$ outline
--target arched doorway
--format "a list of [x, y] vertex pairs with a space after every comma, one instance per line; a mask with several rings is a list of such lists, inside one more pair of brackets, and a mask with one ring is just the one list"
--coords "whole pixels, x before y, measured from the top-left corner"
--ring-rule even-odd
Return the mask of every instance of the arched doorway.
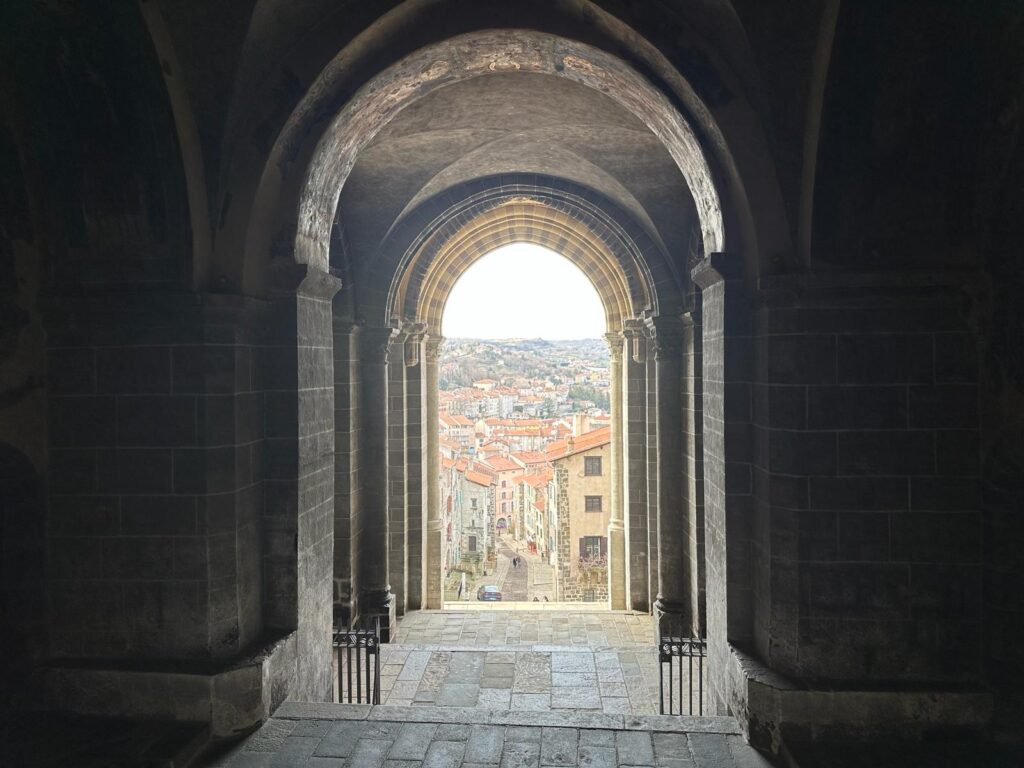
[[[683, 550], [661, 561], [663, 580], [649, 553], [658, 551], [656, 508], [657, 498], [637, 491], [663, 472], [662, 491], [682, 500], [681, 477], [667, 469], [682, 462], [678, 444], [656, 446], [648, 462], [647, 397], [656, 397], [656, 362], [652, 367], [649, 385], [645, 361], [641, 385], [640, 362], [633, 361], [632, 423], [624, 423], [623, 352], [627, 331], [653, 344], [651, 329], [660, 324], [662, 345], [669, 335], [681, 345], [681, 324], [670, 330], [671, 318], [658, 316], [659, 308], [681, 306], [680, 290], [665, 280], [656, 289], [650, 275], [669, 273], [662, 256], [648, 239], [645, 254], [626, 229], [585, 196], [588, 190], [522, 184], [503, 190], [498, 180], [494, 191], [468, 204], [457, 204], [432, 219], [428, 229], [411, 239], [415, 251], [404, 254], [390, 291], [391, 315], [423, 336], [423, 353], [413, 357], [425, 360], [418, 385], [423, 392], [423, 455], [427, 456], [423, 607], [442, 608], [440, 499], [436, 485], [437, 462], [437, 356], [441, 342], [441, 316], [451, 290], [465, 270], [494, 248], [513, 242], [530, 242], [540, 245], [558, 244], [562, 255], [581, 269], [596, 289], [605, 311], [606, 335], [611, 355], [611, 520], [608, 530], [608, 595], [611, 608], [648, 610], [661, 593], [667, 596], [660, 608], [677, 615], [677, 623], [691, 625], [693, 616], [682, 617], [691, 579]], [[681, 430], [681, 383], [668, 383], [680, 375], [666, 370], [662, 361], [664, 418], [679, 422], [675, 427], [664, 426], [665, 437]], [[627, 555], [627, 532], [624, 500], [627, 486], [634, 489], [630, 550]], [[622, 462], [625, 434], [633, 437], [632, 464]], [[669, 585], [679, 585], [680, 593], [668, 600]], [[630, 340], [629, 360], [636, 345]]]
[[[335, 437], [359, 457], [335, 474], [335, 496], [348, 518], [335, 516], [335, 541], [340, 529], [349, 558], [342, 568], [351, 578], [335, 576], [335, 596], [354, 614], [382, 617], [386, 636], [393, 632], [396, 607], [390, 579], [389, 548], [404, 548], [420, 565], [407, 564], [406, 574], [422, 573], [424, 598], [431, 594], [434, 531], [428, 524], [425, 545], [415, 546], [390, 523], [396, 516], [408, 522], [417, 492], [424, 508], [423, 457], [411, 436], [427, 433], [423, 420], [431, 360], [429, 319], [444, 302], [445, 270], [431, 272], [431, 264], [474, 257], [466, 248], [443, 248], [461, 228], [488, 220], [475, 206], [484, 198], [491, 209], [523, 191], [514, 184], [488, 186], [479, 175], [471, 178], [455, 215], [449, 215], [454, 188], [446, 187], [432, 198], [411, 200], [370, 257], [353, 253], [350, 241], [334, 223], [339, 197], [361, 152], [388, 123], [425, 96], [487, 75], [514, 72], [570, 81], [579, 87], [602, 92], [655, 136], [685, 182], [695, 213], [690, 262], [724, 246], [725, 225], [713, 173], [697, 139], [679, 112], [624, 63], [580, 44], [530, 32], [475, 33], [461, 40], [458, 60], [441, 57], [448, 48], [420, 50], [354, 97], [331, 124], [307, 164], [295, 230], [298, 291], [300, 325], [315, 318], [315, 336], [324, 338], [323, 302], [333, 296], [333, 359], [337, 393], [339, 368], [348, 372], [342, 383], [349, 423], [335, 423]], [[684, 362], [697, 360], [698, 308], [678, 254], [667, 260], [658, 237], [632, 238], [630, 216], [598, 216], [590, 203], [595, 190], [571, 181], [584, 194], [556, 203], [594, 217], [599, 225], [589, 243], [573, 227], [558, 229], [557, 215], [536, 216], [528, 228], [544, 222], [547, 237], [579, 239], [581, 252], [590, 251], [589, 269], [607, 286], [622, 344], [622, 385], [636, 412], [624, 419], [622, 454], [628, 460], [644, 455], [624, 492], [632, 509], [647, 510], [646, 545], [646, 595], [628, 586], [634, 608], [646, 601], [672, 626], [692, 625], [699, 603], [700, 580], [680, 565], [702, 557], [697, 510], [708, 497], [703, 483], [680, 473], [685, 445], [698, 445], [700, 428], [691, 420], [683, 430], [683, 402], [698, 397], [700, 370], [687, 368], [690, 383], [684, 386]], [[323, 605], [328, 583], [322, 561], [304, 570], [300, 551], [298, 569], [316, 589], [298, 589], [298, 640], [306, 635], [312, 657], [323, 651], [323, 610], [303, 611], [302, 604]], [[721, 501], [728, 450], [714, 455], [716, 522], [725, 517]], [[298, 434], [322, 428], [319, 409], [298, 399]], [[728, 259], [701, 272], [704, 290], [739, 272]], [[719, 624], [718, 653], [727, 654], [727, 613], [721, 612], [707, 622], [712, 635]], [[351, 288], [335, 295], [339, 286], [325, 271], [329, 263]], [[688, 448], [688, 462], [703, 465], [703, 448]], [[618, 238], [636, 245], [616, 250], [605, 241]], [[483, 227], [474, 233], [481, 243], [496, 244]], [[722, 561], [716, 568], [724, 586], [731, 572]], [[296, 494], [301, 502], [309, 475], [300, 477]], [[417, 589], [408, 588], [406, 606], [415, 607]], [[717, 331], [723, 306], [711, 304]], [[622, 570], [643, 578], [640, 566]], [[715, 550], [715, 557], [728, 558], [724, 546]], [[737, 613], [737, 628], [750, 621]], [[680, 536], [679, 515], [687, 517]], [[713, 379], [723, 393], [725, 380]], [[304, 368], [301, 344], [298, 369]]]

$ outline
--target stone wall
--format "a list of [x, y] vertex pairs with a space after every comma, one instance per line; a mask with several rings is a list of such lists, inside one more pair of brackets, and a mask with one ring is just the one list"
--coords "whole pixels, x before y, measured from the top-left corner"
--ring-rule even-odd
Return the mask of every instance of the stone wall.
[[847, 275], [841, 278], [763, 280], [763, 303], [756, 315], [758, 361], [753, 400], [755, 447], [755, 634], [757, 651], [775, 670], [797, 678], [862, 683], [902, 681], [958, 682], [979, 680], [981, 644], [981, 527], [979, 500], [977, 353], [975, 343], [960, 314], [957, 292], [940, 285], [941, 275], [925, 276], [917, 286], [910, 276]]
[[49, 620], [53, 655], [74, 658], [176, 658], [229, 657], [255, 641], [264, 628], [262, 582], [264, 403], [257, 322], [262, 306], [230, 297], [149, 296], [144, 298], [69, 305], [60, 325], [51, 326], [48, 349], [50, 462], [53, 467], [48, 517], [50, 570]]

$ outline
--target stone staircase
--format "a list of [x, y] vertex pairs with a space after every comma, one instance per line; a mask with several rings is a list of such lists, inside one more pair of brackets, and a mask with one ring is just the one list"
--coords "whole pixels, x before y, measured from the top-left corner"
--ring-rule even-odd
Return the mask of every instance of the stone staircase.
[[450, 707], [287, 703], [257, 732], [212, 763], [219, 768], [255, 768], [259, 766], [309, 766], [345, 768], [447, 768], [581, 766], [592, 768], [618, 768], [622, 766], [649, 766], [653, 768], [766, 768], [772, 764], [746, 744], [733, 717], [670, 717], [655, 715], [620, 715], [571, 711], [533, 712]]

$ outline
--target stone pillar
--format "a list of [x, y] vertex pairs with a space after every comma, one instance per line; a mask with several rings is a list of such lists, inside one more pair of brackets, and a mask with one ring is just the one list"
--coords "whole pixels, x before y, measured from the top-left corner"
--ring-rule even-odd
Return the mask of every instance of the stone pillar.
[[387, 443], [388, 469], [388, 518], [389, 579], [395, 598], [396, 615], [401, 616], [405, 614], [408, 576], [408, 562], [406, 541], [408, 521], [406, 478], [406, 434], [407, 430], [405, 348], [408, 333], [404, 330], [397, 330], [392, 336], [388, 354], [388, 388], [387, 392], [388, 414]]
[[657, 401], [657, 459], [658, 589], [655, 610], [658, 631], [662, 634], [682, 635], [689, 632], [692, 622], [689, 600], [690, 595], [687, 530], [682, 454], [682, 407], [683, 325], [678, 317], [661, 316], [646, 319], [654, 352]]
[[[730, 643], [751, 647], [753, 643], [752, 622], [754, 607], [752, 584], [754, 548], [751, 542], [753, 512], [748, 488], [741, 483], [736, 494], [737, 473], [750, 472], [751, 436], [748, 421], [750, 394], [750, 331], [739, 258], [713, 253], [704, 259], [690, 271], [694, 284], [701, 288], [702, 413], [705, 563], [706, 567], [706, 625], [709, 669], [727, 670], [733, 662]], [[712, 712], [745, 711], [748, 706], [732, 675], [712, 673], [709, 679], [709, 695]], [[778, 357], [779, 365], [791, 366], [794, 353], [790, 351]], [[798, 392], [798, 387], [788, 387], [789, 392]]]
[[608, 528], [608, 583], [609, 605], [612, 610], [625, 610], [627, 606], [626, 594], [626, 572], [627, 568], [624, 519], [622, 450], [623, 446], [622, 393], [622, 365], [623, 337], [620, 332], [605, 334], [610, 354], [609, 364], [611, 388], [610, 395], [611, 410], [610, 487], [611, 517]]
[[356, 473], [357, 447], [354, 443], [356, 428], [355, 415], [359, 410], [353, 389], [354, 373], [358, 364], [358, 354], [354, 352], [355, 336], [352, 321], [336, 315], [333, 319], [334, 344], [333, 348], [335, 417], [334, 538], [334, 623], [346, 623], [350, 620], [353, 597], [352, 586], [351, 535], [352, 511], [355, 504], [357, 484], [353, 482]]
[[389, 579], [388, 452], [388, 382], [387, 361], [393, 328], [362, 327], [359, 332], [361, 425], [360, 434], [360, 469], [361, 507], [352, 528], [353, 551], [356, 556], [353, 566], [357, 579], [359, 616], [368, 620], [379, 616], [382, 641], [389, 642], [394, 639], [396, 627], [396, 606]]
[[688, 533], [691, 585], [690, 603], [693, 611], [693, 625], [692, 632], [693, 636], [706, 636], [705, 561], [703, 460], [702, 350], [700, 310], [700, 298], [697, 294], [693, 299], [693, 307], [683, 316], [684, 336], [684, 380], [683, 384], [684, 442], [684, 476], [689, 525]]
[[625, 523], [626, 578], [628, 609], [647, 612], [650, 608], [648, 570], [649, 566], [648, 551], [646, 440], [646, 389], [645, 342], [639, 320], [625, 320], [623, 331], [624, 340], [622, 397], [625, 406], [623, 410], [623, 498]]
[[426, 438], [425, 443], [426, 459], [423, 464], [425, 470], [423, 484], [427, 490], [426, 499], [426, 519], [424, 549], [423, 554], [425, 567], [424, 588], [424, 609], [439, 609], [443, 607], [443, 585], [442, 562], [445, 533], [442, 526], [439, 478], [440, 473], [438, 399], [439, 357], [444, 338], [439, 335], [429, 334], [423, 344], [424, 389], [423, 428]]
[[647, 539], [648, 575], [648, 605], [653, 606], [656, 599], [659, 581], [658, 568], [659, 551], [658, 540], [659, 523], [658, 512], [658, 449], [657, 438], [658, 430], [657, 375], [655, 355], [649, 329], [645, 325], [642, 329], [645, 353], [646, 443], [646, 487]]
[[407, 571], [406, 611], [418, 610], [423, 606], [424, 572], [423, 543], [424, 518], [423, 511], [424, 494], [423, 441], [423, 367], [420, 363], [425, 325], [413, 324], [407, 327], [409, 334], [405, 344], [406, 424], [406, 486], [407, 508], [406, 545]]

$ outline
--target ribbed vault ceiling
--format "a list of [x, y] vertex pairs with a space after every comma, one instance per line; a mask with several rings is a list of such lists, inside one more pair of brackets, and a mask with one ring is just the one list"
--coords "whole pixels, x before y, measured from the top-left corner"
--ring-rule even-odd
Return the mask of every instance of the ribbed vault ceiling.
[[658, 139], [637, 119], [604, 94], [563, 79], [530, 74], [505, 74], [465, 81], [438, 90], [402, 111], [361, 154], [342, 192], [338, 213], [349, 253], [357, 260], [371, 256], [391, 226], [406, 212], [433, 195], [469, 180], [501, 173], [543, 173], [588, 186], [624, 207], [671, 255], [684, 257], [696, 218], [692, 200], [680, 171]]

